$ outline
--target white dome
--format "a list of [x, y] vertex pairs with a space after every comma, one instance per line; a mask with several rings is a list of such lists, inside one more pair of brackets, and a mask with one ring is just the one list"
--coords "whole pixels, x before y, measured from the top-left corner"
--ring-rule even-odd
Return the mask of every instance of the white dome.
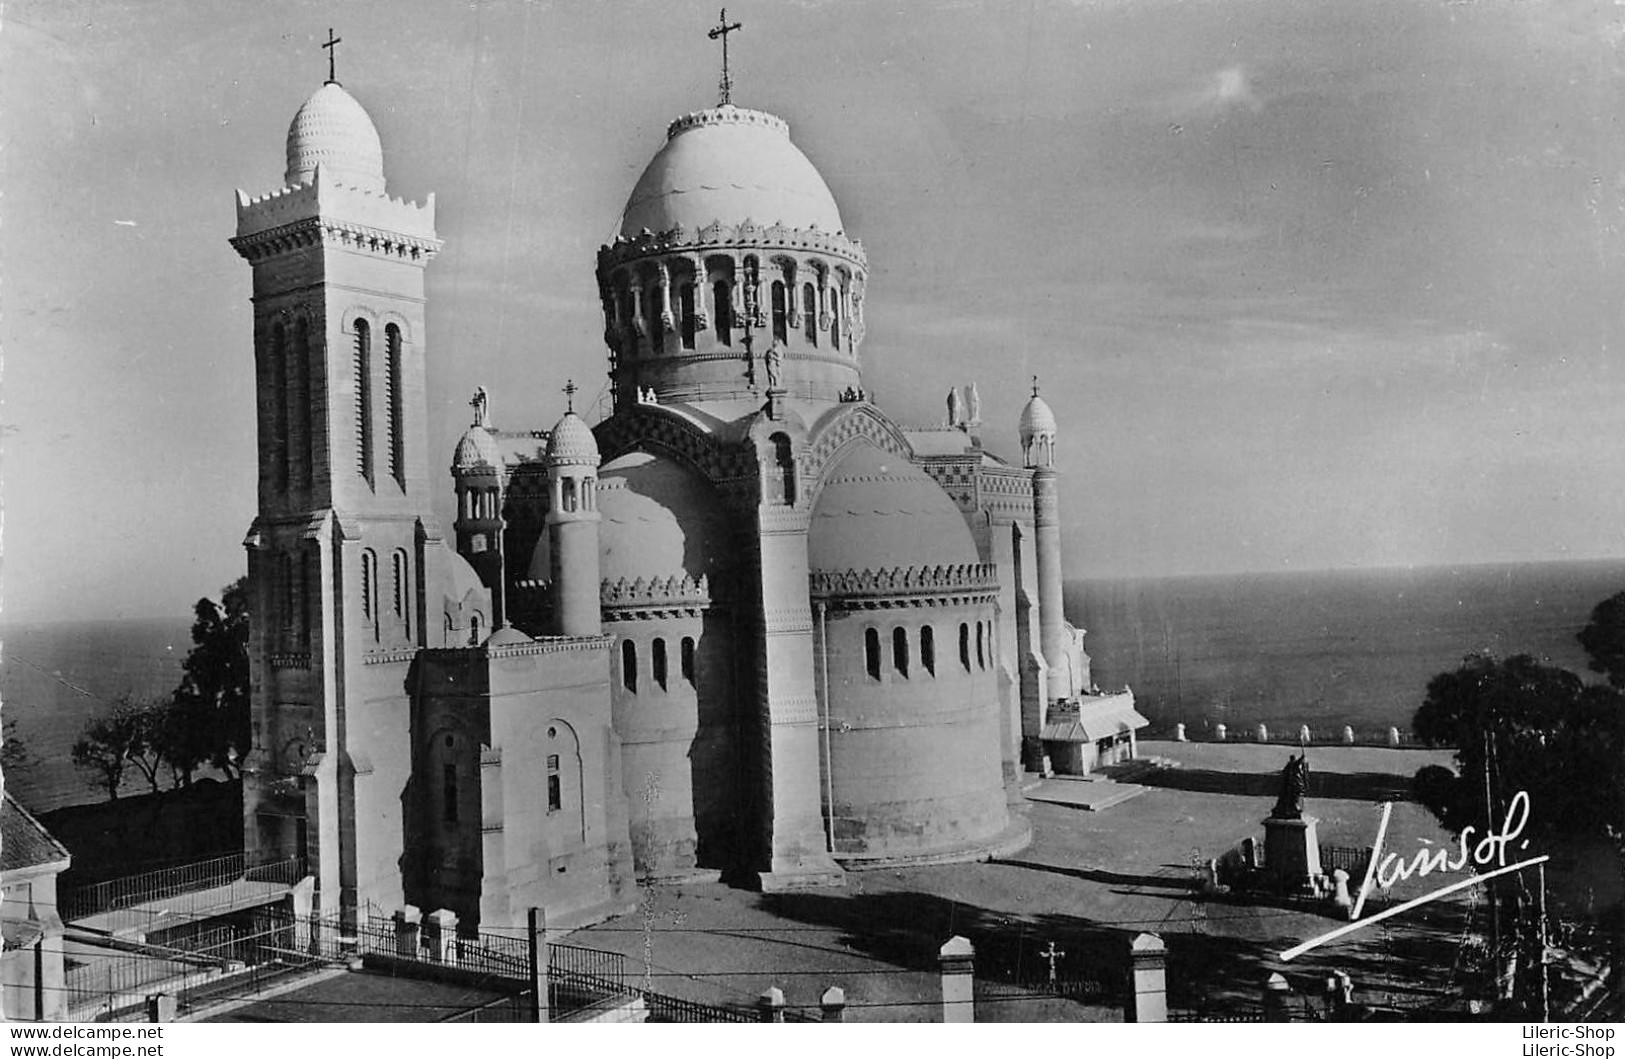
[[694, 232], [716, 221], [735, 226], [749, 219], [766, 227], [779, 222], [790, 228], [816, 228], [829, 233], [844, 231], [838, 208], [825, 182], [805, 155], [791, 142], [787, 123], [771, 114], [726, 105], [677, 118], [668, 129], [668, 140], [647, 166], [627, 202], [619, 228], [621, 235], [632, 239], [646, 229], [657, 234], [680, 226]]
[[481, 470], [488, 468], [500, 473], [505, 468], [505, 459], [495, 439], [489, 431], [481, 426], [475, 425], [468, 428], [456, 446], [452, 468], [453, 473]]
[[1018, 431], [1023, 445], [1036, 436], [1047, 435], [1053, 438], [1057, 432], [1057, 420], [1051, 408], [1035, 391], [1023, 409], [1019, 420]]
[[385, 191], [382, 147], [378, 133], [370, 118], [358, 102], [338, 84], [329, 81], [311, 95], [295, 115], [288, 131], [286, 183], [290, 185], [312, 183], [317, 165], [322, 165], [325, 176], [341, 184], [381, 194]]
[[938, 483], [911, 461], [859, 442], [825, 476], [824, 485], [813, 510], [808, 536], [808, 561], [812, 571], [839, 572], [980, 563], [976, 545], [962, 513]]
[[554, 427], [550, 434], [546, 455], [548, 466], [571, 465], [587, 465], [597, 467], [601, 458], [592, 430], [581, 417], [572, 412], [567, 412]]

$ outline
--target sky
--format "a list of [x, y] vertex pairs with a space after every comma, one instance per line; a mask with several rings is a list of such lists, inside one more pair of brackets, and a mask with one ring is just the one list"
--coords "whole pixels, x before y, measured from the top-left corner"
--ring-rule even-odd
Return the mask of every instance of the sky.
[[[734, 102], [779, 114], [827, 181], [869, 259], [864, 380], [883, 407], [906, 424], [939, 421], [948, 384], [978, 383], [987, 447], [1010, 458], [1031, 374], [1058, 415], [1068, 576], [1112, 577], [1625, 556], [1625, 5], [1524, 0], [1085, 0], [733, 2]], [[235, 188], [257, 195], [280, 186], [288, 121], [325, 78], [327, 27], [339, 33], [338, 77], [379, 126], [391, 194], [436, 199], [444, 249], [427, 270], [431, 444], [447, 466], [475, 385], [486, 385], [499, 428], [547, 428], [562, 411], [567, 377], [594, 391], [606, 370], [593, 258], [672, 118], [716, 101], [715, 0], [215, 3], [11, 0], [0, 13], [0, 491], [4, 506], [1, 614], [8, 622], [179, 615], [244, 571], [242, 540], [255, 511], [250, 272], [231, 248]], [[440, 516], [450, 523], [450, 475], [440, 472]]]

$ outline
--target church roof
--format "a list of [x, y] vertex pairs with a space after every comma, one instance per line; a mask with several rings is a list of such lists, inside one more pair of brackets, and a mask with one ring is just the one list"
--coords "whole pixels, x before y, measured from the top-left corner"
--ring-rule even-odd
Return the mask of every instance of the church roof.
[[781, 222], [789, 228], [816, 228], [832, 233], [844, 231], [835, 200], [816, 168], [790, 139], [788, 123], [770, 114], [726, 105], [687, 115], [671, 123], [666, 144], [654, 156], [634, 188], [624, 210], [619, 233], [632, 239], [645, 229], [657, 233], [681, 226], [693, 231], [717, 221], [733, 226], [749, 219], [766, 226]]
[[816, 571], [883, 570], [913, 566], [977, 564], [982, 562], [962, 513], [941, 487], [913, 462], [867, 444], [858, 444], [828, 473], [812, 515], [808, 543], [810, 568]]
[[700, 475], [676, 459], [635, 450], [608, 462], [600, 471], [597, 501], [600, 518], [601, 575], [606, 581], [687, 575], [695, 579], [714, 572], [713, 567], [728, 552], [730, 533], [714, 492]]
[[581, 417], [571, 411], [562, 416], [550, 433], [546, 459], [549, 466], [568, 465], [582, 465], [597, 466], [600, 460], [600, 453], [591, 429]]
[[285, 180], [288, 185], [312, 183], [318, 163], [323, 167], [324, 179], [381, 194], [385, 191], [382, 146], [376, 127], [362, 106], [337, 83], [329, 81], [314, 92], [298, 110], [289, 128], [286, 151], [287, 165]]

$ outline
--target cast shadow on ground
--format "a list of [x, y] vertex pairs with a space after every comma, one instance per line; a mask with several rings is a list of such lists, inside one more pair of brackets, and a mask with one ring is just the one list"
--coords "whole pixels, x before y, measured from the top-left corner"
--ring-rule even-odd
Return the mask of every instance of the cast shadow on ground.
[[[1165, 768], [1148, 772], [1119, 782], [1201, 793], [1213, 793], [1272, 799], [1279, 794], [1281, 783], [1280, 773], [1242, 773], [1205, 769]], [[1342, 799], [1365, 801], [1413, 801], [1410, 778], [1381, 773], [1331, 773], [1310, 771], [1307, 796], [1311, 798]]]

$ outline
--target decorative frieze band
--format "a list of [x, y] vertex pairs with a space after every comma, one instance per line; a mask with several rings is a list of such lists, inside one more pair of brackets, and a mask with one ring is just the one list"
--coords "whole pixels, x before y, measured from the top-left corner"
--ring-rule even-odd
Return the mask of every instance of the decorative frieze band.
[[741, 249], [763, 250], [778, 249], [809, 251], [843, 258], [862, 269], [866, 269], [866, 256], [860, 242], [839, 232], [827, 232], [816, 227], [794, 228], [777, 223], [765, 226], [749, 220], [737, 225], [723, 224], [720, 219], [696, 230], [681, 225], [662, 232], [645, 231], [634, 237], [618, 236], [614, 242], [600, 248], [598, 258], [601, 274], [630, 261], [657, 255], [703, 253], [708, 250]]
[[999, 589], [996, 564], [961, 564], [951, 566], [901, 567], [878, 571], [813, 572], [809, 577], [811, 597], [843, 609], [871, 609], [906, 606], [970, 605], [993, 602]]
[[664, 578], [604, 580], [601, 585], [600, 600], [605, 619], [611, 621], [644, 620], [679, 617], [697, 617], [711, 605], [708, 577], [702, 574], [698, 581], [684, 573]]
[[285, 225], [230, 239], [231, 245], [247, 260], [255, 262], [284, 253], [316, 246], [322, 243], [396, 258], [426, 261], [441, 249], [443, 243], [438, 239], [389, 231], [355, 223], [317, 217], [309, 217]]

